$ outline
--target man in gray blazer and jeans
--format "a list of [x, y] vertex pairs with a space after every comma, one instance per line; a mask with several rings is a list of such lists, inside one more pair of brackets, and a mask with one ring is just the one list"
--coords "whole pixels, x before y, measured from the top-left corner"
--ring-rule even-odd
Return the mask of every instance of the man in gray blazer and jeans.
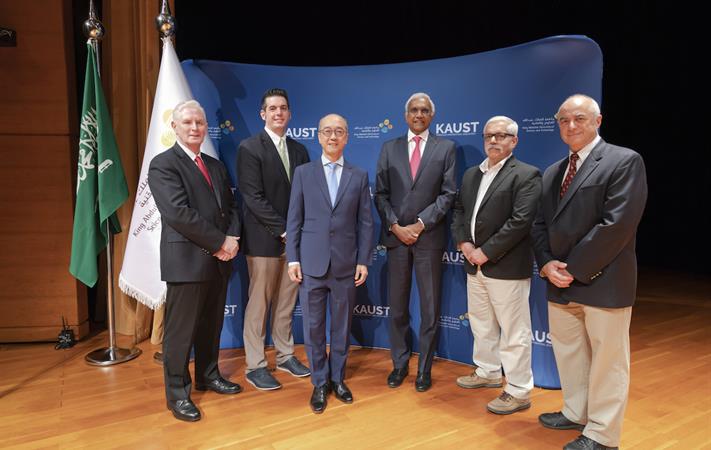
[[636, 291], [637, 270], [635, 248], [636, 231], [647, 199], [647, 187], [645, 167], [641, 156], [632, 150], [607, 143], [597, 134], [602, 118], [598, 104], [590, 97], [577, 94], [565, 100], [555, 116], [559, 124], [561, 139], [569, 146], [569, 156], [549, 167], [544, 174], [541, 204], [532, 232], [535, 252], [541, 275], [547, 280], [548, 308], [551, 338], [561, 381], [564, 403], [562, 411], [539, 415], [539, 420], [547, 429], [581, 429], [582, 434], [563, 448], [571, 450], [616, 448], [619, 444], [628, 391], [630, 362], [629, 328]]

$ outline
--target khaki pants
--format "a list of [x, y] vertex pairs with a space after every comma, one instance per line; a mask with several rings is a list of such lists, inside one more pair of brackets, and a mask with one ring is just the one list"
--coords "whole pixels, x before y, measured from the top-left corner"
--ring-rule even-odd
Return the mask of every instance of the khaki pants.
[[243, 333], [246, 357], [246, 373], [267, 366], [264, 349], [265, 344], [267, 315], [271, 309], [270, 321], [271, 325], [271, 335], [276, 351], [276, 363], [281, 364], [293, 356], [292, 317], [299, 285], [288, 278], [286, 256], [268, 257], [246, 256], [250, 278], [249, 297], [245, 313]]
[[606, 446], [618, 446], [620, 441], [623, 419], [628, 397], [630, 362], [629, 330], [632, 308], [599, 308], [571, 302], [566, 305], [549, 302], [548, 307], [551, 339], [560, 377], [564, 402], [562, 412], [569, 420], [586, 425], [582, 434]]
[[467, 279], [468, 309], [470, 324], [474, 336], [473, 361], [477, 366], [476, 373], [482, 378], [500, 378], [502, 374], [502, 365], [506, 375], [507, 384], [504, 390], [515, 398], [527, 399], [533, 387], [533, 378], [531, 366], [531, 348], [532, 342], [530, 310], [529, 305], [530, 279], [514, 280], [503, 280], [486, 277], [480, 269], [475, 275], [468, 274]]

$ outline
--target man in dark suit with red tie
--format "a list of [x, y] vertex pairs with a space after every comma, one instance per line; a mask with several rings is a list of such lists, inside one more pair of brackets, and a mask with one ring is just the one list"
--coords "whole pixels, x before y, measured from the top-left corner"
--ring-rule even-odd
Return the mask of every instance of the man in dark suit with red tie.
[[178, 104], [173, 111], [172, 124], [177, 140], [173, 147], [155, 156], [149, 165], [148, 182], [160, 213], [162, 225], [160, 247], [161, 279], [167, 282], [167, 291], [163, 345], [163, 363], [167, 405], [177, 419], [188, 421], [199, 421], [202, 415], [190, 398], [192, 382], [188, 368], [191, 350], [194, 346], [195, 368], [195, 389], [210, 390], [223, 394], [235, 394], [241, 391], [240, 386], [221, 377], [218, 366], [219, 342], [223, 322], [227, 283], [231, 272], [232, 260], [239, 250], [240, 220], [226, 169], [220, 161], [202, 153], [200, 147], [206, 136], [207, 124], [204, 111], [198, 102], [190, 100]]
[[387, 247], [388, 271], [388, 297], [390, 316], [389, 332], [393, 369], [387, 380], [389, 387], [400, 386], [408, 373], [408, 365], [411, 349], [408, 345], [410, 293], [413, 265], [420, 299], [419, 359], [415, 389], [422, 393], [431, 387], [431, 367], [436, 345], [441, 295], [442, 257], [446, 242], [445, 216], [453, 203], [456, 192], [455, 167], [456, 158], [454, 142], [432, 135], [428, 129], [435, 112], [435, 105], [426, 93], [415, 93], [405, 103], [405, 119], [409, 127], [408, 134], [385, 143], [382, 148], [377, 167], [375, 201], [382, 223], [381, 243]]
[[307, 377], [311, 372], [294, 356], [294, 342], [292, 332], [292, 319], [298, 288], [288, 277], [285, 250], [285, 243], [288, 238], [286, 231], [286, 220], [293, 176], [296, 167], [310, 160], [305, 146], [285, 135], [291, 114], [287, 91], [275, 87], [266, 91], [262, 97], [260, 116], [265, 122], [265, 128], [257, 134], [241, 142], [237, 156], [237, 169], [239, 189], [242, 196], [244, 217], [242, 243], [250, 275], [249, 298], [245, 312], [243, 333], [244, 337], [247, 381], [260, 390], [272, 390], [281, 388], [281, 384], [270, 372], [265, 354], [266, 321], [270, 317], [271, 335], [276, 352], [276, 368], [297, 377]]
[[635, 248], [636, 231], [647, 199], [647, 187], [645, 167], [641, 156], [633, 150], [606, 143], [598, 134], [602, 119], [599, 106], [591, 97], [577, 94], [565, 100], [556, 114], [561, 138], [569, 148], [569, 156], [547, 168], [542, 178], [543, 190], [539, 211], [533, 227], [534, 248], [541, 276], [547, 280], [548, 311], [552, 344], [560, 377], [564, 403], [561, 411], [539, 415], [539, 422], [548, 429], [578, 429], [583, 433], [565, 446], [565, 450], [602, 449], [618, 448], [629, 387], [630, 359], [629, 327], [636, 294], [637, 270]]

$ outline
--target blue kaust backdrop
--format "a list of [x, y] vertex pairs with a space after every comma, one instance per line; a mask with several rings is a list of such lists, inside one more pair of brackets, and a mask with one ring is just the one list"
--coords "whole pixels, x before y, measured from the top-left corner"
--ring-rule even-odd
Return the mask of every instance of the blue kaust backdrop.
[[[428, 92], [437, 108], [429, 131], [457, 142], [458, 182], [466, 169], [484, 160], [482, 132], [486, 120], [495, 115], [507, 115], [519, 123], [519, 143], [514, 152], [517, 158], [543, 169], [566, 155], [567, 149], [560, 139], [553, 116], [559, 105], [568, 95], [581, 92], [601, 100], [602, 54], [596, 42], [581, 36], [560, 36], [489, 52], [453, 58], [387, 65], [331, 67], [296, 67], [253, 65], [203, 60], [184, 61], [182, 65], [195, 97], [205, 108], [212, 138], [232, 178], [236, 183], [236, 154], [239, 141], [262, 130], [264, 123], [259, 116], [260, 96], [270, 87], [282, 87], [288, 91], [292, 113], [288, 134], [306, 145], [313, 160], [322, 153], [316, 135], [318, 119], [331, 111], [340, 114], [349, 121], [349, 140], [344, 157], [352, 163], [368, 170], [373, 192], [377, 159], [383, 142], [405, 133], [404, 102], [414, 92]], [[443, 256], [443, 289], [438, 357], [472, 364], [472, 337], [467, 318], [466, 283], [462, 257], [451, 240]], [[377, 246], [366, 287], [359, 289], [351, 336], [352, 343], [361, 346], [388, 348], [386, 278], [386, 250]], [[537, 386], [554, 388], [560, 385], [548, 333], [545, 287], [534, 267], [531, 297], [533, 360], [534, 381]], [[242, 328], [249, 279], [244, 256], [237, 258], [229, 288], [221, 346], [226, 348], [243, 347]], [[413, 285], [411, 308], [415, 346], [419, 320], [417, 288]], [[303, 342], [301, 310], [298, 304], [295, 311], [294, 334], [297, 343]]]

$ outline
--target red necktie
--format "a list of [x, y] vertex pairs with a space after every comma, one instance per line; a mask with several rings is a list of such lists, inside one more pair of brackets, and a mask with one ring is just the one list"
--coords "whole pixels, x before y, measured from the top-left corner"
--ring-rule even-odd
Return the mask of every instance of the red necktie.
[[578, 153], [574, 153], [570, 155], [570, 159], [568, 171], [564, 180], [561, 186], [560, 194], [560, 198], [563, 198], [569, 187], [577, 171], [577, 162], [579, 158]]
[[198, 154], [195, 159], [196, 164], [211, 188], [213, 188], [213, 187], [210, 176], [204, 163], [201, 157]]
[[415, 146], [414, 150], [410, 159], [410, 165], [413, 181], [415, 178], [421, 161], [420, 142], [423, 139], [419, 136], [414, 136]]

